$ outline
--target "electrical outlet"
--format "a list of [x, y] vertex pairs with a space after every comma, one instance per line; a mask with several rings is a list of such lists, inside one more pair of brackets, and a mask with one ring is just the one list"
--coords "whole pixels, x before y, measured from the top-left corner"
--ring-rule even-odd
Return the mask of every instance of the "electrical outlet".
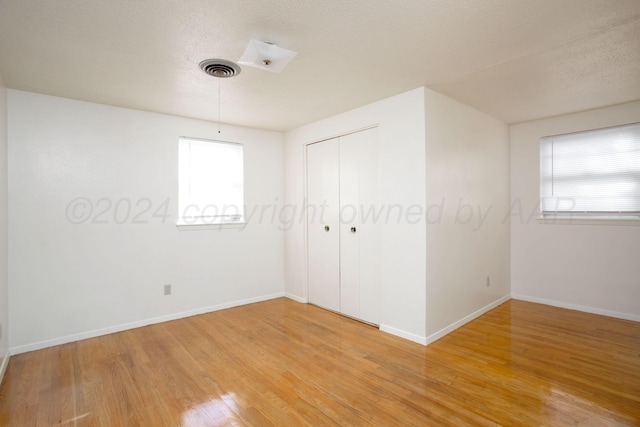
[[171, 284], [165, 284], [164, 287], [164, 296], [171, 295]]
[[486, 286], [489, 287], [490, 285], [490, 276], [487, 276], [486, 279]]

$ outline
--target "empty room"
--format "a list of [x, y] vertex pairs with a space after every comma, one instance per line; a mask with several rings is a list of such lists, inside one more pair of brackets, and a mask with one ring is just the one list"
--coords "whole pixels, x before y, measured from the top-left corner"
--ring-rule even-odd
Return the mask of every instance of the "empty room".
[[372, 1], [212, 0], [0, 0], [0, 426], [576, 426], [638, 426], [640, 421], [640, 6], [637, 0], [435, 0]]

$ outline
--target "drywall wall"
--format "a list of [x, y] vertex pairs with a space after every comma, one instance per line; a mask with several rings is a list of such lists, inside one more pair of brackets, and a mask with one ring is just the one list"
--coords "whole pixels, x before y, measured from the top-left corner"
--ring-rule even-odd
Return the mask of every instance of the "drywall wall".
[[511, 272], [512, 292], [514, 297], [640, 321], [640, 264], [637, 257], [640, 252], [640, 225], [622, 225], [610, 223], [590, 224], [546, 224], [536, 221], [539, 211], [539, 139], [545, 136], [605, 127], [640, 121], [640, 102], [636, 102], [514, 125], [510, 127], [511, 153]]
[[377, 125], [379, 130], [380, 192], [380, 205], [391, 213], [381, 215], [380, 239], [382, 247], [379, 269], [381, 282], [381, 329], [418, 342], [425, 342], [425, 222], [418, 211], [425, 206], [424, 88], [419, 88], [285, 133], [285, 202], [289, 208], [297, 213], [295, 219], [287, 224], [285, 235], [285, 286], [287, 294], [303, 302], [307, 298], [305, 218], [302, 212], [304, 206], [306, 170], [304, 161], [306, 144], [326, 139], [367, 127]]
[[1, 75], [0, 77], [0, 335], [0, 381], [4, 372], [9, 348], [9, 340], [8, 319], [9, 315], [8, 294], [8, 223], [7, 219], [8, 213], [8, 164], [7, 159], [8, 141], [7, 132], [8, 128], [7, 113], [7, 90]]
[[[8, 100], [9, 124], [9, 218], [11, 229], [9, 240], [11, 349], [20, 352], [126, 328], [283, 294], [283, 232], [274, 217], [283, 199], [283, 135], [279, 133], [223, 125], [220, 136], [215, 123], [132, 110], [10, 90]], [[245, 202], [247, 206], [248, 226], [239, 228], [183, 230], [177, 229], [177, 146], [179, 135], [244, 143], [245, 166]], [[172, 296], [163, 296], [164, 284], [172, 284]]]
[[426, 238], [426, 274], [427, 280], [426, 329], [428, 340], [441, 336], [440, 331], [445, 332], [473, 313], [488, 308], [507, 299], [510, 293], [509, 274], [509, 153], [508, 127], [504, 123], [432, 90], [425, 89], [425, 138], [427, 219]]

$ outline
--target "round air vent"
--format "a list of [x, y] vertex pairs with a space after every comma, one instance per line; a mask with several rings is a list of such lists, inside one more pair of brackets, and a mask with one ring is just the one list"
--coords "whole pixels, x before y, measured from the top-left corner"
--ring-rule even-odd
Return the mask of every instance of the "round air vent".
[[241, 73], [241, 68], [236, 64], [230, 61], [225, 60], [221, 59], [208, 59], [200, 62], [199, 67], [202, 71], [211, 76], [221, 78], [227, 78], [232, 77], [237, 75]]

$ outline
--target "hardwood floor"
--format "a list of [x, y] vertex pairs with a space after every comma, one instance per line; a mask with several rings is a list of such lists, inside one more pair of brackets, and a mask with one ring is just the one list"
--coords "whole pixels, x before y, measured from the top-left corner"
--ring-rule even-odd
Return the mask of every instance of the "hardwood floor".
[[381, 332], [374, 328], [315, 307], [282, 298], [12, 356], [0, 392], [0, 426], [104, 426], [343, 425], [420, 426], [455, 425], [556, 426], [569, 425], [640, 425], [640, 324], [519, 301], [510, 301], [426, 347]]

